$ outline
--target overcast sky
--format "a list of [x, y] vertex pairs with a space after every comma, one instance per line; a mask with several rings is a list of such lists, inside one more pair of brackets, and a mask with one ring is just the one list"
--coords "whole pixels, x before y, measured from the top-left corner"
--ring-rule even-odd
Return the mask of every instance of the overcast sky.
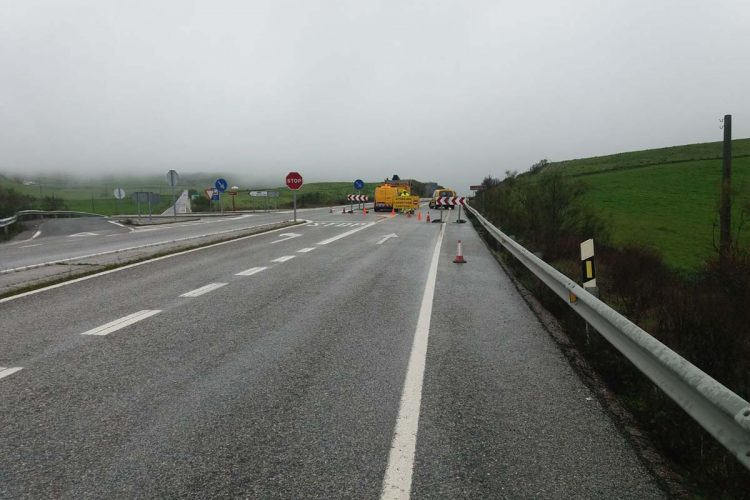
[[489, 174], [502, 178], [506, 169], [523, 171], [540, 159], [560, 160], [672, 145], [721, 140], [720, 117], [732, 113], [735, 138], [750, 136], [750, 3], [746, 0], [474, 1], [156, 0], [0, 0], [0, 172], [78, 172], [86, 175], [209, 171], [223, 173], [230, 182], [282, 184], [287, 171], [298, 170], [306, 180], [377, 181], [396, 173], [403, 177], [437, 181], [463, 192]]

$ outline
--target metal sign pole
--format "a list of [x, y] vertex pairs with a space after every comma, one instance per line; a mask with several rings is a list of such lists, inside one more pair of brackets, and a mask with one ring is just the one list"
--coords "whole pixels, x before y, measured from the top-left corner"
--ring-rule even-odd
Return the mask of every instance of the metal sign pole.
[[296, 213], [297, 209], [296, 198], [296, 191], [297, 190], [293, 191], [293, 204], [294, 218], [294, 222], [298, 221], [297, 220], [297, 216]]

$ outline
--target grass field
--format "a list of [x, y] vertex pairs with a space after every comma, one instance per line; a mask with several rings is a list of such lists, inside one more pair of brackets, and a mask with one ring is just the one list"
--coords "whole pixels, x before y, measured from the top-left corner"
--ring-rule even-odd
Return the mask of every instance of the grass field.
[[[711, 142], [631, 152], [620, 153], [611, 155], [563, 161], [551, 163], [548, 168], [563, 168], [566, 175], [574, 176], [599, 174], [605, 171], [651, 166], [661, 166], [701, 160], [722, 159], [722, 142]], [[738, 139], [732, 141], [732, 154], [735, 159], [750, 157], [750, 139]]]
[[[554, 163], [547, 168], [563, 168], [564, 174], [577, 177], [589, 187], [585, 200], [608, 221], [613, 240], [616, 245], [631, 243], [646, 244], [658, 250], [671, 267], [687, 270], [694, 269], [715, 252], [714, 241], [718, 241], [718, 214], [722, 165], [721, 154], [721, 142], [619, 154], [603, 157]], [[750, 203], [750, 156], [742, 156], [750, 150], [750, 139], [733, 140], [733, 234], [737, 234], [744, 210]], [[740, 233], [740, 243], [746, 246], [750, 243], [750, 220]], [[715, 159], [689, 159], [711, 157]], [[744, 217], [750, 217], [745, 209]]]
[[[11, 178], [0, 174], [0, 185], [34, 197], [53, 196], [63, 199], [68, 209], [107, 215], [120, 214], [134, 214], [138, 212], [138, 206], [130, 197], [133, 192], [144, 191], [159, 193], [162, 201], [151, 209], [154, 214], [160, 213], [170, 207], [172, 202], [172, 191], [163, 177], [134, 177], [110, 178], [84, 182], [70, 177], [47, 177], [35, 180], [35, 184], [25, 185], [22, 178]], [[298, 207], [315, 206], [344, 203], [347, 195], [356, 193], [351, 182], [322, 182], [305, 184], [297, 192]], [[286, 208], [291, 206], [293, 194], [286, 186], [254, 186], [249, 188], [241, 186], [238, 194], [234, 198], [234, 206], [236, 210], [266, 209], [266, 199], [261, 197], [251, 197], [248, 191], [278, 191], [280, 197], [267, 199], [270, 207]], [[176, 190], [177, 196], [185, 189], [197, 191], [202, 197], [205, 189], [211, 187], [217, 175], [182, 175]], [[366, 183], [360, 194], [368, 194], [372, 200], [375, 187], [380, 183]], [[225, 211], [232, 210], [232, 196], [222, 194], [221, 201]], [[113, 192], [118, 186], [126, 191], [125, 199], [116, 201]], [[141, 213], [147, 213], [148, 208], [147, 204], [141, 204]], [[221, 209], [218, 203], [213, 203], [211, 209], [217, 211]]]

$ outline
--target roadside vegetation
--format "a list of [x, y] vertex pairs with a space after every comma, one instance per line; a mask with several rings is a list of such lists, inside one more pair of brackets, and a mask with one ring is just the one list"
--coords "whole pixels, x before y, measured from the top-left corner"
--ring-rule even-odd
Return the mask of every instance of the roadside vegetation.
[[[107, 178], [83, 182], [79, 179], [61, 176], [39, 178], [33, 182], [20, 177], [11, 178], [0, 174], [0, 187], [11, 196], [0, 193], [0, 208], [9, 216], [20, 210], [32, 209], [49, 210], [69, 210], [109, 215], [148, 213], [147, 203], [136, 204], [130, 196], [135, 192], [152, 192], [160, 195], [160, 202], [151, 207], [152, 214], [160, 214], [172, 205], [172, 190], [162, 177], [147, 177]], [[222, 193], [220, 202], [210, 202], [205, 193], [219, 175], [196, 174], [181, 176], [179, 185], [175, 189], [178, 196], [184, 189], [190, 191], [192, 210], [200, 212], [242, 210], [263, 210], [269, 208], [288, 208], [292, 207], [293, 193], [285, 186], [263, 186], [241, 187], [235, 197]], [[358, 194], [351, 182], [319, 182], [305, 184], [297, 192], [297, 208], [321, 207], [344, 204], [348, 194]], [[412, 179], [412, 187], [415, 193], [425, 197], [432, 194], [426, 191], [429, 185]], [[280, 193], [277, 198], [251, 197], [249, 191], [274, 191]], [[372, 201], [375, 188], [381, 182], [368, 182], [359, 194], [368, 195]], [[123, 200], [115, 200], [113, 192], [119, 186], [127, 192]]]
[[[596, 243], [597, 282], [601, 299], [745, 399], [750, 399], [750, 326], [750, 238], [743, 222], [750, 214], [747, 194], [734, 196], [733, 253], [724, 265], [720, 265], [716, 248], [721, 157], [705, 158], [717, 150], [713, 144], [607, 156], [597, 170], [597, 159], [552, 163], [542, 160], [522, 176], [509, 171], [503, 180], [489, 176], [483, 181], [486, 189], [472, 201], [493, 223], [569, 277], [580, 282], [580, 242], [593, 237]], [[694, 494], [711, 498], [750, 498], [750, 473], [600, 336], [587, 333], [583, 322], [570, 308], [511, 257], [503, 257], [509, 267], [562, 323], [572, 341], [625, 407], [629, 409], [657, 447], [698, 490]], [[733, 176], [735, 191], [750, 179], [750, 159], [735, 158]], [[750, 140], [742, 140], [734, 152], [750, 145]]]

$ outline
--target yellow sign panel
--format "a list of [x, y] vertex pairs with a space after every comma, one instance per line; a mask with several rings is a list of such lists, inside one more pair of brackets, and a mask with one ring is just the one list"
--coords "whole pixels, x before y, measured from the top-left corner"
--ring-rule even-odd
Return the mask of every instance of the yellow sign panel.
[[[419, 197], [409, 196], [401, 196], [394, 199], [393, 207], [398, 210], [410, 210], [417, 207], [419, 202]], [[416, 204], [414, 203], [416, 200]]]

